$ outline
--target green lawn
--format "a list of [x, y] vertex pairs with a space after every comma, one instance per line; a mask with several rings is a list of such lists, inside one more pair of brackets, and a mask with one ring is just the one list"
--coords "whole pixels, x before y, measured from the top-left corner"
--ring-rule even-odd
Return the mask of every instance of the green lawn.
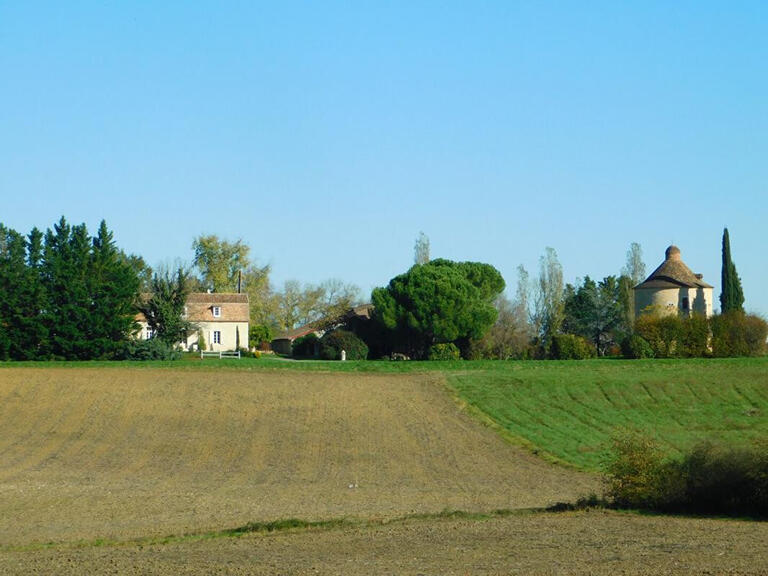
[[614, 436], [622, 430], [640, 431], [656, 438], [671, 456], [704, 439], [737, 444], [768, 438], [768, 358], [744, 359], [553, 362], [503, 363], [504, 368], [449, 374], [448, 381], [460, 397], [492, 419], [511, 435], [539, 452], [582, 469], [598, 470]]

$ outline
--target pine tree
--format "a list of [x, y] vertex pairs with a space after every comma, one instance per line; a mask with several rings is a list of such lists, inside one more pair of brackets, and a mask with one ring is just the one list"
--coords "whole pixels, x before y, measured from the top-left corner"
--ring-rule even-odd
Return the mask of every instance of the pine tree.
[[49, 334], [43, 314], [48, 308], [48, 300], [47, 290], [42, 278], [43, 242], [43, 233], [36, 227], [27, 235], [27, 283], [28, 297], [26, 302], [28, 322], [28, 331], [25, 358], [46, 359], [50, 353], [50, 347]]
[[720, 296], [721, 310], [723, 314], [733, 311], [743, 311], [744, 298], [740, 280], [735, 265], [731, 259], [730, 244], [728, 229], [726, 227], [723, 232], [722, 247], [722, 266], [721, 277], [722, 291]]
[[136, 327], [134, 305], [138, 298], [139, 280], [136, 271], [115, 246], [112, 234], [102, 219], [97, 235], [92, 241], [91, 257], [89, 261], [88, 290], [90, 297], [89, 323], [86, 331], [89, 335], [90, 347], [90, 356], [96, 358], [109, 358], [113, 356], [123, 341], [129, 338]]
[[186, 320], [185, 308], [188, 292], [188, 273], [180, 266], [173, 275], [168, 271], [154, 274], [152, 282], [152, 294], [150, 298], [141, 302], [138, 307], [139, 311], [144, 314], [148, 324], [157, 338], [170, 346], [174, 346], [180, 342], [184, 341], [194, 327]]
[[53, 356], [64, 359], [86, 359], [90, 358], [88, 337], [90, 302], [87, 283], [89, 270], [88, 263], [90, 256], [90, 243], [85, 225], [70, 226], [63, 216], [53, 229], [47, 231], [44, 244], [43, 275], [49, 294], [49, 306], [46, 312], [46, 321], [51, 337], [51, 351]]

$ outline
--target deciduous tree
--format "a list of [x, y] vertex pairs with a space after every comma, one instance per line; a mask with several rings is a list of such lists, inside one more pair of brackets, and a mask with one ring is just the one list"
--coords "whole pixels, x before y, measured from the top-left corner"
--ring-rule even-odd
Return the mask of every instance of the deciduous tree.
[[239, 274], [250, 266], [251, 262], [249, 256], [250, 248], [240, 240], [233, 242], [223, 240], [215, 235], [201, 235], [193, 241], [194, 258], [193, 262], [199, 273], [204, 289], [208, 289], [214, 292], [237, 292]]
[[430, 242], [428, 237], [424, 232], [420, 232], [414, 247], [414, 264], [427, 264], [430, 260]]
[[539, 329], [539, 333], [545, 346], [551, 341], [552, 336], [560, 331], [564, 318], [564, 295], [563, 270], [554, 248], [547, 247], [544, 255], [541, 256], [539, 266], [539, 275], [534, 306], [534, 323]]

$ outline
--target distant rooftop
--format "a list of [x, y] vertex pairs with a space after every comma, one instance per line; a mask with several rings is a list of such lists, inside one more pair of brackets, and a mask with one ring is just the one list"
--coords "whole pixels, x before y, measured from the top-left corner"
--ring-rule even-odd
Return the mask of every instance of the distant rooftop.
[[665, 259], [659, 267], [651, 273], [646, 280], [634, 288], [640, 289], [649, 288], [660, 288], [691, 287], [712, 288], [712, 286], [702, 280], [703, 276], [692, 272], [682, 260], [680, 250], [677, 246], [671, 245], [665, 250]]

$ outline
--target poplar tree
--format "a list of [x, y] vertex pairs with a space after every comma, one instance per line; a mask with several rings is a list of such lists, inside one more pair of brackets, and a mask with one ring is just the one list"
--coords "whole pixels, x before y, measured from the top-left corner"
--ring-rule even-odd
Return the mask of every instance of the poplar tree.
[[733, 311], [743, 311], [744, 298], [740, 280], [735, 265], [731, 259], [730, 244], [728, 229], [726, 227], [723, 232], [722, 245], [721, 293], [720, 297], [721, 309], [722, 314]]
[[430, 260], [430, 240], [424, 232], [420, 232], [414, 246], [414, 264], [427, 264]]

